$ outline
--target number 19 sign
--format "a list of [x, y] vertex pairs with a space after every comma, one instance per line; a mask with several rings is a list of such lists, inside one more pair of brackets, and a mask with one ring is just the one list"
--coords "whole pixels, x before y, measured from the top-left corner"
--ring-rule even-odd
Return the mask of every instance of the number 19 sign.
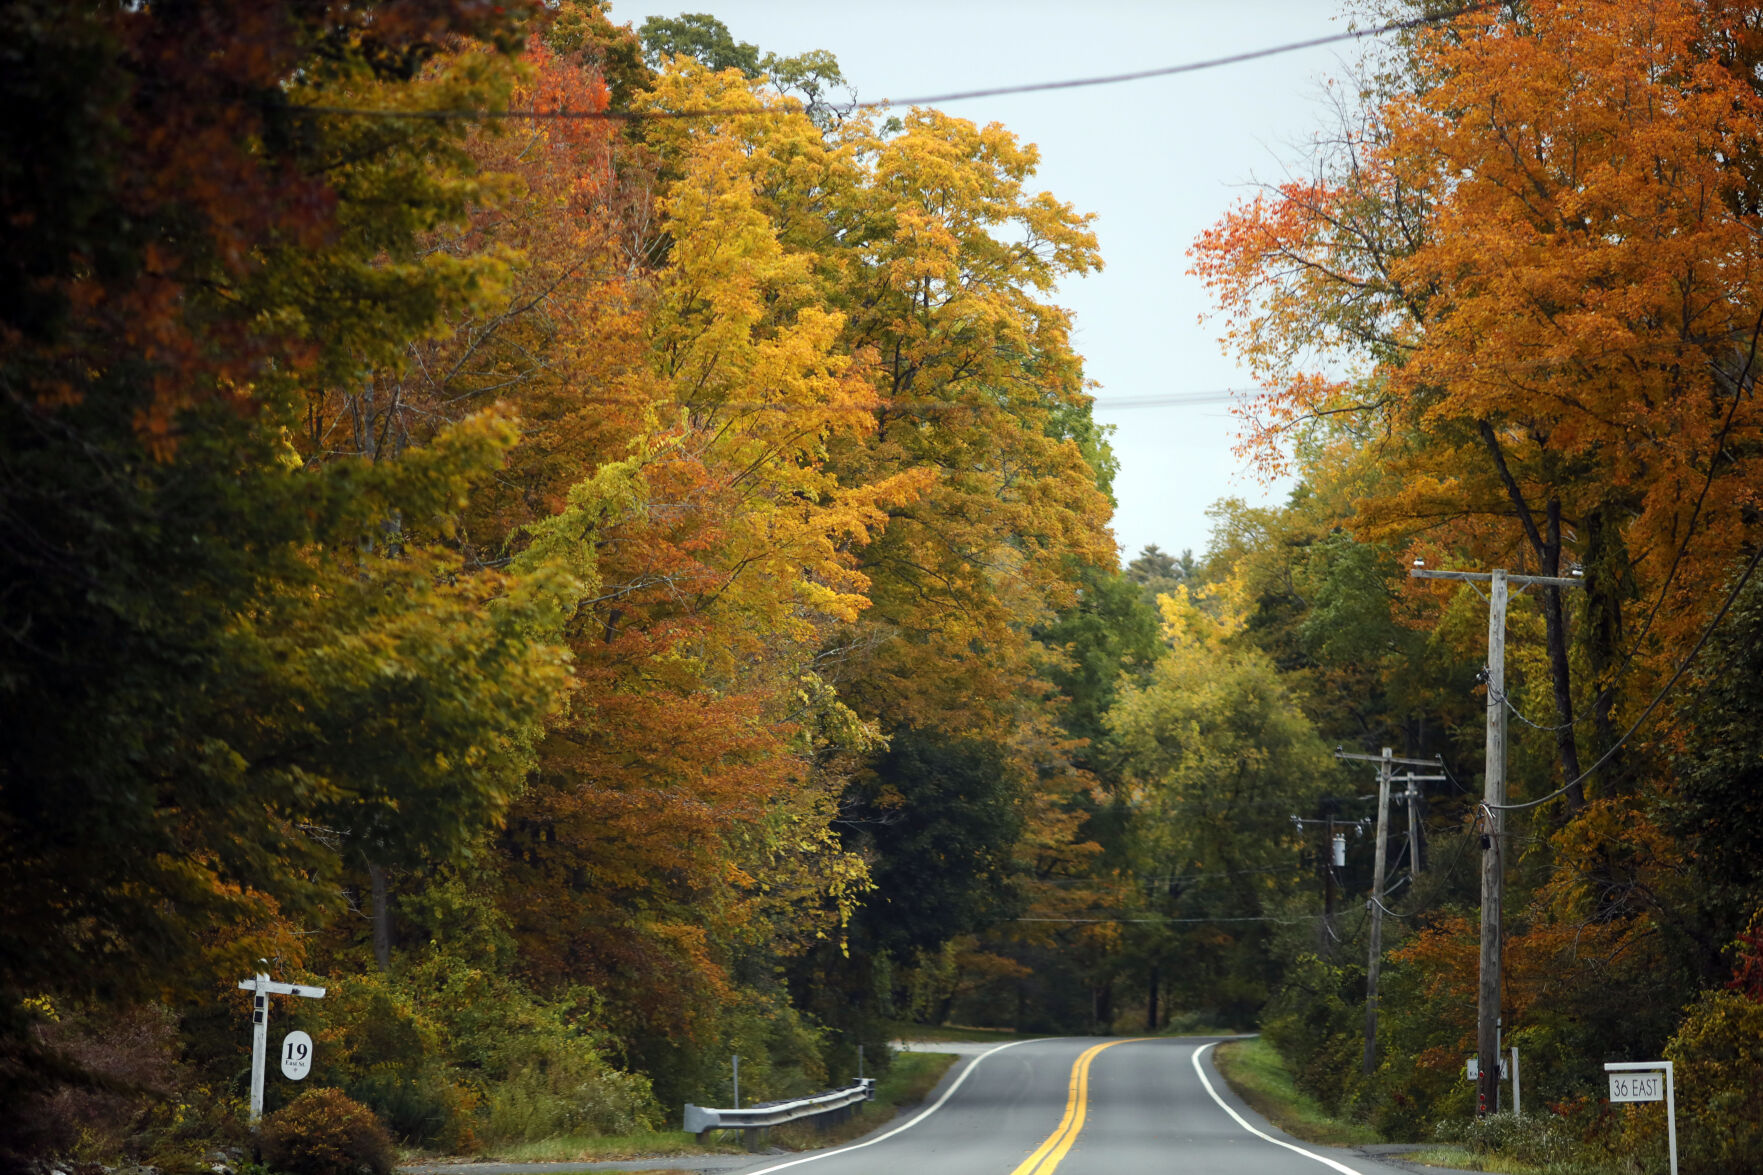
[[281, 1051], [281, 1071], [286, 1078], [293, 1080], [302, 1080], [311, 1072], [313, 1057], [313, 1046], [311, 1038], [306, 1032], [297, 1030], [288, 1033], [284, 1039]]

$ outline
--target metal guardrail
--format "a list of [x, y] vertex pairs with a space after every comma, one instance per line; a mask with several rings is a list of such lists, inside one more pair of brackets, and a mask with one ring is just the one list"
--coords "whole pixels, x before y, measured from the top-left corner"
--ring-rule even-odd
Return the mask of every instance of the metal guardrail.
[[766, 1103], [742, 1109], [722, 1109], [685, 1104], [683, 1129], [704, 1141], [713, 1129], [731, 1129], [751, 1132], [802, 1119], [847, 1111], [857, 1103], [874, 1099], [875, 1078], [860, 1078], [850, 1087], [795, 1100]]

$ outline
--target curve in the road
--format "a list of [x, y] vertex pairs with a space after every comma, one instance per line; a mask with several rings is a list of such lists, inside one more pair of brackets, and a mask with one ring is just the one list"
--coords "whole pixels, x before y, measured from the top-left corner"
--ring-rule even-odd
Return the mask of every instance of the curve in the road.
[[[1075, 1175], [1140, 1175], [1177, 1169], [1241, 1175], [1300, 1175], [1315, 1162], [1340, 1175], [1393, 1171], [1376, 1160], [1342, 1154], [1339, 1159], [1280, 1137], [1210, 1076], [1205, 1053], [1217, 1044], [1148, 1038], [1079, 1041], [1042, 1038], [1007, 1042], [981, 1053], [956, 1075], [932, 1104], [903, 1123], [854, 1144], [742, 1169], [742, 1175], [772, 1175], [815, 1162], [830, 1175], [874, 1175], [879, 1171], [953, 1175], [1011, 1171], [1013, 1175], [1053, 1175], [1055, 1169]], [[1114, 1053], [1091, 1072], [1102, 1051], [1126, 1043], [1137, 1047]], [[1034, 1046], [987, 1065], [996, 1054], [1025, 1045]], [[1063, 1102], [1063, 1115], [1051, 1135], [1042, 1136]]]
[[803, 1164], [863, 1149], [885, 1141], [921, 1123], [943, 1107], [985, 1059], [1003, 1050], [1033, 1042], [1033, 1038], [1003, 1043], [981, 1054], [959, 1074], [955, 1080], [936, 1102], [908, 1121], [875, 1137], [849, 1146], [812, 1154], [747, 1173], [745, 1175], [765, 1175]]

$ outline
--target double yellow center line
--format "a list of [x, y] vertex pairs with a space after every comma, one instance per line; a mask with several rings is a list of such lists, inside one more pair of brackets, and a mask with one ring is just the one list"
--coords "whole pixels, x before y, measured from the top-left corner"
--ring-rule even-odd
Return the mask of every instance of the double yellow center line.
[[1083, 1052], [1073, 1065], [1068, 1088], [1068, 1100], [1064, 1116], [1055, 1130], [1011, 1175], [1051, 1175], [1072, 1147], [1084, 1124], [1087, 1110], [1089, 1071], [1095, 1056], [1107, 1048], [1148, 1038], [1126, 1038], [1096, 1045]]

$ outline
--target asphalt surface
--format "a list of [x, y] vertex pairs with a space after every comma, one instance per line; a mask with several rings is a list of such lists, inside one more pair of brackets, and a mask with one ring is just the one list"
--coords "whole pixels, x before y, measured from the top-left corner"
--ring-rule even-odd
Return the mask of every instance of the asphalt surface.
[[[1110, 1039], [1063, 1038], [1015, 1043], [989, 1050], [960, 1066], [917, 1114], [854, 1144], [818, 1152], [765, 1158], [725, 1169], [733, 1175], [893, 1175], [1216, 1175], [1408, 1175], [1412, 1171], [1357, 1152], [1302, 1144], [1277, 1131], [1232, 1095], [1209, 1061], [1206, 1038]], [[1077, 1076], [1088, 1052], [1087, 1084]]]

